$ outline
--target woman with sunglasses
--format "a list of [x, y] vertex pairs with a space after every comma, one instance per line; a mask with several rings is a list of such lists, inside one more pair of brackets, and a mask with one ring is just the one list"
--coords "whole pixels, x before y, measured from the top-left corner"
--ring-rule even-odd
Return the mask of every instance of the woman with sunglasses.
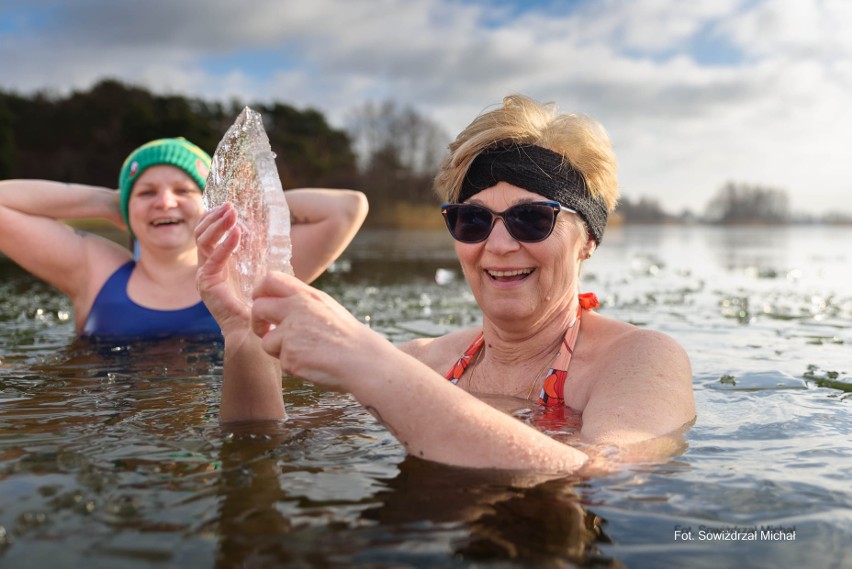
[[[163, 138], [141, 145], [128, 156], [119, 174], [119, 191], [101, 187], [41, 180], [0, 180], [0, 250], [25, 269], [53, 285], [72, 299], [76, 329], [81, 336], [108, 339], [151, 338], [172, 335], [219, 335], [220, 328], [200, 299], [196, 285], [197, 255], [193, 232], [204, 211], [202, 195], [212, 158], [205, 151], [183, 138]], [[293, 266], [296, 276], [308, 283], [317, 277], [347, 246], [366, 216], [366, 199], [361, 192], [315, 189], [300, 189], [286, 192], [292, 215]], [[100, 218], [131, 231], [139, 250], [136, 259], [129, 249], [97, 235], [71, 229], [62, 219]]]
[[[695, 416], [690, 364], [684, 350], [668, 336], [610, 319], [591, 311], [598, 305], [594, 294], [579, 294], [579, 270], [602, 240], [606, 221], [617, 200], [616, 161], [606, 134], [597, 122], [573, 115], [558, 115], [553, 107], [519, 96], [505, 98], [503, 106], [478, 117], [455, 139], [435, 181], [436, 190], [449, 202], [440, 209], [451, 233], [464, 274], [483, 313], [482, 325], [438, 338], [414, 340], [398, 349], [361, 323], [328, 296], [284, 275], [270, 275], [257, 287], [252, 312], [236, 319], [227, 310], [227, 257], [239, 239], [229, 206], [209, 213], [199, 226], [201, 293], [215, 316], [231, 323], [225, 332], [226, 358], [221, 413], [222, 421], [284, 418], [279, 368], [323, 386], [350, 392], [416, 457], [461, 466], [574, 472], [601, 448], [618, 447], [627, 455], [641, 446], [665, 451]], [[558, 441], [479, 399], [484, 395], [538, 407], [534, 415], [544, 426], [577, 428], [579, 448]]]

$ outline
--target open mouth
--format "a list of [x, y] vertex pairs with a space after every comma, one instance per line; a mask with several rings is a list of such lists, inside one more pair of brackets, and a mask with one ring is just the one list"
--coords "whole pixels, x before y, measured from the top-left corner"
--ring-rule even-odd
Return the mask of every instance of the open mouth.
[[175, 219], [160, 219], [162, 220], [157, 220], [150, 222], [154, 227], [158, 227], [178, 225], [183, 223], [183, 220]]
[[502, 270], [494, 270], [486, 269], [485, 271], [491, 280], [499, 282], [510, 282], [523, 280], [533, 273], [535, 269], [529, 268], [524, 269]]

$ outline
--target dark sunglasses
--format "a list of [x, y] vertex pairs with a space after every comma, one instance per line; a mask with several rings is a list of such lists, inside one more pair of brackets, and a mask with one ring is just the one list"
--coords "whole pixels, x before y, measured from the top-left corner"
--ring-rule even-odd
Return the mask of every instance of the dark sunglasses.
[[509, 234], [517, 241], [530, 243], [543, 241], [551, 234], [555, 226], [558, 213], [562, 210], [574, 212], [554, 201], [545, 201], [517, 204], [499, 213], [481, 206], [470, 204], [442, 204], [441, 211], [450, 233], [455, 240], [466, 243], [478, 243], [487, 239], [490, 234], [497, 219], [502, 219]]

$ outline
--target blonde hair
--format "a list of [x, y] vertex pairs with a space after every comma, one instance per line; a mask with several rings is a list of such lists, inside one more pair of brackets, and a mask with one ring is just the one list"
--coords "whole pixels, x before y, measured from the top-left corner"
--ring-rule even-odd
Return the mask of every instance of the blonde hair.
[[602, 200], [610, 213], [616, 207], [619, 194], [617, 179], [617, 161], [607, 134], [601, 124], [589, 117], [573, 114], [559, 114], [554, 103], [543, 104], [525, 96], [516, 94], [505, 97], [502, 106], [479, 115], [449, 146], [450, 153], [443, 161], [434, 182], [434, 191], [446, 202], [456, 202], [465, 176], [471, 164], [478, 154], [499, 142], [510, 141], [516, 144], [532, 144], [560, 154], [583, 178], [592, 198]]

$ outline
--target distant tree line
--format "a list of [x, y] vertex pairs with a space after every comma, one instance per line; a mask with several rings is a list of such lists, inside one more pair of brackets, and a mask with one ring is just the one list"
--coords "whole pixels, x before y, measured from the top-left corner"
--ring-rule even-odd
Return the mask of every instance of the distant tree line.
[[[113, 80], [103, 80], [87, 91], [78, 91], [64, 97], [41, 93], [27, 97], [0, 90], [0, 178], [40, 178], [115, 187], [121, 162], [137, 146], [154, 138], [184, 136], [211, 153], [245, 104], [236, 100], [226, 104], [174, 95], [160, 95]], [[348, 130], [331, 127], [322, 113], [312, 109], [301, 110], [279, 102], [270, 104], [250, 103], [252, 108], [262, 114], [284, 188], [309, 186], [358, 188], [367, 193], [375, 219], [397, 202], [434, 206], [438, 202], [431, 190], [432, 175], [450, 140], [436, 124], [413, 111], [390, 102], [380, 104], [368, 103], [350, 112]]]
[[657, 224], [664, 223], [699, 222], [726, 225], [761, 224], [782, 224], [794, 221], [789, 205], [788, 194], [783, 190], [751, 184], [726, 182], [706, 205], [703, 214], [697, 215], [687, 210], [677, 215], [666, 212], [657, 200], [644, 197], [634, 200], [624, 198], [618, 203], [617, 212], [624, 222]]
[[[212, 154], [222, 136], [245, 105], [236, 99], [227, 104], [174, 95], [160, 95], [113, 80], [102, 80], [87, 91], [79, 91], [63, 97], [41, 92], [27, 97], [0, 90], [0, 178], [40, 178], [115, 187], [120, 164], [131, 150], [143, 143], [159, 137], [185, 136]], [[440, 215], [433, 215], [438, 199], [432, 192], [432, 178], [451, 138], [438, 124], [410, 108], [388, 101], [381, 103], [366, 103], [348, 112], [345, 129], [333, 128], [318, 110], [301, 110], [281, 102], [249, 104], [262, 114], [284, 188], [308, 186], [357, 188], [366, 193], [371, 205], [370, 223], [440, 224]], [[725, 224], [758, 223], [785, 223], [791, 220], [787, 195], [783, 190], [730, 182], [721, 188], [700, 216], [685, 211], [677, 216], [665, 211], [657, 200], [645, 197], [621, 200], [615, 217], [626, 223], [654, 223], [703, 222]], [[840, 223], [852, 221], [851, 217], [836, 213], [822, 221]]]
[[658, 200], [646, 197], [642, 197], [632, 201], [629, 197], [622, 197], [619, 201], [616, 211], [618, 219], [626, 223], [658, 224], [663, 223], [671, 223], [677, 221], [675, 217], [665, 211], [661, 206]]
[[[104, 80], [85, 92], [75, 92], [64, 98], [40, 93], [28, 98], [0, 91], [0, 178], [42, 178], [115, 187], [119, 169], [125, 157], [137, 146], [154, 138], [184, 136], [212, 154], [224, 133], [242, 109], [243, 103], [234, 101], [229, 105], [170, 95], [155, 95], [143, 89], [125, 85], [116, 81]], [[298, 185], [351, 185], [356, 177], [355, 157], [347, 134], [330, 127], [321, 113], [313, 110], [299, 110], [287, 105], [277, 103], [270, 105], [252, 105], [263, 117], [272, 148], [277, 155], [282, 182], [286, 188]]]
[[789, 201], [787, 193], [782, 190], [754, 185], [742, 184], [729, 182], [721, 188], [713, 199], [708, 203], [705, 214], [709, 222], [720, 224], [780, 224], [790, 221]]

